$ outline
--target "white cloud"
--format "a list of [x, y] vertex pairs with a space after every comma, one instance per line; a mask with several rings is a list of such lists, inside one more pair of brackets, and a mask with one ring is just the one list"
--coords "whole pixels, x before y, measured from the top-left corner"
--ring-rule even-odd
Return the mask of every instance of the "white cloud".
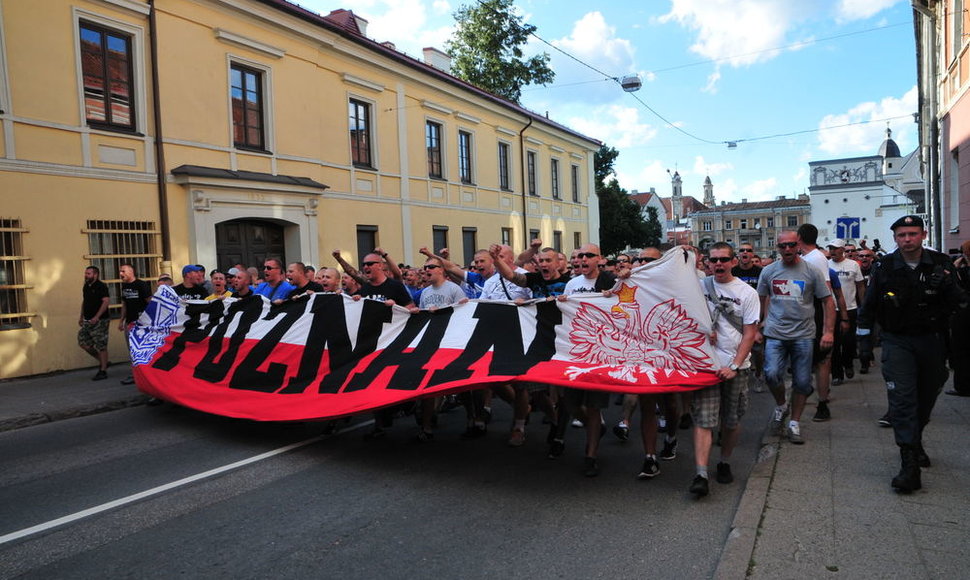
[[608, 25], [601, 12], [595, 11], [586, 14], [573, 24], [573, 28], [569, 36], [552, 42], [557, 46], [576, 57], [601, 69], [605, 69], [609, 72], [615, 71], [619, 74], [632, 70], [634, 52], [634, 48], [629, 40], [616, 37], [616, 31], [615, 27]]
[[756, 181], [741, 188], [742, 194], [750, 201], [766, 200], [773, 199], [775, 195], [778, 195], [778, 186], [776, 178], [772, 177], [765, 179]]
[[808, 172], [806, 167], [800, 167], [798, 171], [793, 175], [792, 181], [797, 184], [803, 184], [807, 182], [808, 176]]
[[651, 160], [645, 165], [638, 167], [637, 171], [631, 172], [616, 168], [617, 178], [622, 187], [631, 191], [635, 189], [642, 193], [648, 192], [651, 187], [655, 188], [657, 194], [663, 197], [671, 196], [670, 177], [667, 173], [667, 167], [661, 160]]
[[657, 128], [640, 120], [641, 109], [616, 105], [603, 105], [584, 112], [583, 116], [569, 118], [565, 124], [569, 127], [584, 134], [598, 139], [619, 150], [645, 144], [653, 139], [657, 133]]
[[450, 4], [447, 0], [435, 0], [432, 5], [434, 12], [438, 14], [449, 14], [452, 12], [452, 8]]
[[902, 1], [903, 0], [839, 0], [836, 10], [837, 19], [841, 21], [848, 21], [868, 18], [887, 8], [888, 8]]
[[697, 33], [697, 38], [689, 50], [703, 57], [716, 60], [724, 59], [732, 66], [737, 67], [771, 59], [779, 54], [780, 50], [769, 50], [786, 44], [786, 36], [792, 26], [811, 9], [810, 2], [793, 2], [789, 0], [673, 0], [670, 12], [660, 18], [660, 22], [674, 21]]
[[819, 122], [818, 147], [820, 152], [830, 155], [875, 155], [885, 138], [886, 122], [875, 122], [860, 124], [855, 123], [900, 117], [889, 121], [889, 127], [893, 129], [893, 137], [904, 156], [916, 147], [917, 139], [915, 126], [910, 115], [917, 111], [917, 88], [914, 86], [900, 98], [889, 96], [877, 102], [872, 101], [860, 103], [844, 113], [827, 115]]
[[730, 163], [708, 163], [703, 156], [696, 156], [694, 161], [693, 172], [698, 175], [710, 176], [715, 177], [727, 171], [730, 171], [734, 169], [734, 165]]

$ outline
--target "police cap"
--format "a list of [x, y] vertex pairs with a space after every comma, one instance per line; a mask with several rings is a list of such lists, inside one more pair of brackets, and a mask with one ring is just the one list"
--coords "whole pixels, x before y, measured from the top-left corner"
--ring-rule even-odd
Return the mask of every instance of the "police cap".
[[924, 219], [916, 215], [908, 215], [900, 218], [893, 223], [890, 228], [894, 232], [899, 227], [905, 226], [914, 227], [919, 227], [921, 230], [925, 229]]

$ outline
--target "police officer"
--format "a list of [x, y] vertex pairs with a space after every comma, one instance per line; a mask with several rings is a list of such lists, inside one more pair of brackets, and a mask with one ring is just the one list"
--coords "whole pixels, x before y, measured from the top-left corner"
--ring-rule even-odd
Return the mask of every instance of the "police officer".
[[928, 422], [937, 397], [947, 378], [944, 338], [950, 314], [957, 308], [967, 308], [966, 296], [955, 282], [953, 265], [946, 255], [921, 246], [927, 235], [923, 221], [919, 216], [907, 215], [894, 222], [891, 227], [897, 249], [882, 259], [874, 269], [859, 317], [857, 335], [860, 341], [860, 352], [870, 356], [872, 351], [871, 330], [877, 321], [881, 328], [882, 356], [882, 373], [887, 386], [891, 422], [896, 442], [900, 448], [901, 468], [890, 484], [898, 491], [907, 493], [921, 488], [920, 467], [929, 467], [930, 461], [922, 446], [922, 432]]

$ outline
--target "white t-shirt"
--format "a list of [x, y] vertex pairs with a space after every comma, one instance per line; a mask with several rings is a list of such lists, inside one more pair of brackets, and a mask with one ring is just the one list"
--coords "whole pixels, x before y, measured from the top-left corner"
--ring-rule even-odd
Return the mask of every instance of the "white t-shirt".
[[826, 282], [830, 281], [828, 260], [822, 252], [816, 247], [814, 250], [802, 256], [802, 259], [819, 272], [819, 273]]
[[[495, 274], [486, 280], [483, 286], [480, 298], [487, 300], [501, 300], [532, 299], [532, 294], [531, 289], [515, 285], [502, 277], [500, 273], [496, 272]], [[516, 267], [514, 272], [524, 274], [529, 271], [519, 267]]]
[[[706, 302], [713, 317], [719, 305], [722, 312], [715, 321], [716, 343], [713, 347], [719, 363], [721, 367], [728, 367], [734, 360], [742, 339], [742, 332], [738, 331], [728, 319], [727, 315], [731, 313], [739, 314], [743, 324], [757, 324], [760, 318], [760, 300], [757, 292], [750, 285], [735, 277], [731, 282], [724, 284], [714, 281], [715, 300], [717, 305], [708, 298]], [[750, 364], [750, 354], [738, 368], [748, 368]], [[702, 287], [706, 297], [707, 287], [702, 283]]]
[[595, 276], [591, 279], [581, 275], [572, 278], [566, 285], [563, 292], [564, 295], [570, 295], [578, 293], [590, 293], [597, 292], [595, 288], [598, 277], [598, 271]]
[[847, 309], [852, 310], [857, 308], [857, 291], [856, 282], [860, 282], [864, 280], [859, 264], [855, 261], [850, 259], [843, 259], [840, 263], [830, 259], [828, 264], [831, 269], [836, 271], [840, 282]]

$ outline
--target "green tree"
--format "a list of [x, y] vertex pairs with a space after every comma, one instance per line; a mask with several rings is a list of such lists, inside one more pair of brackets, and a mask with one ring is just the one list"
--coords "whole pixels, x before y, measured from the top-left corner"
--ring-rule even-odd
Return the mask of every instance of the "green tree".
[[553, 81], [555, 73], [548, 65], [550, 57], [546, 52], [524, 60], [522, 47], [537, 27], [523, 23], [523, 17], [513, 13], [513, 0], [481, 0], [476, 4], [461, 7], [454, 15], [457, 26], [452, 38], [446, 43], [447, 52], [452, 59], [452, 74], [487, 91], [517, 103], [520, 99], [522, 87], [531, 84], [546, 85]]
[[613, 165], [619, 153], [616, 149], [603, 144], [594, 156], [594, 173], [596, 180], [596, 192], [599, 200], [600, 218], [600, 247], [602, 255], [611, 255], [621, 251], [628, 247], [643, 247], [648, 245], [648, 224], [644, 220], [639, 206], [619, 184], [615, 176], [606, 181], [610, 175], [614, 175]]
[[661, 223], [659, 219], [659, 213], [656, 207], [648, 205], [647, 210], [648, 217], [644, 223], [645, 231], [645, 241], [644, 246], [648, 246], [656, 247], [660, 245], [662, 241], [662, 235], [663, 231]]

